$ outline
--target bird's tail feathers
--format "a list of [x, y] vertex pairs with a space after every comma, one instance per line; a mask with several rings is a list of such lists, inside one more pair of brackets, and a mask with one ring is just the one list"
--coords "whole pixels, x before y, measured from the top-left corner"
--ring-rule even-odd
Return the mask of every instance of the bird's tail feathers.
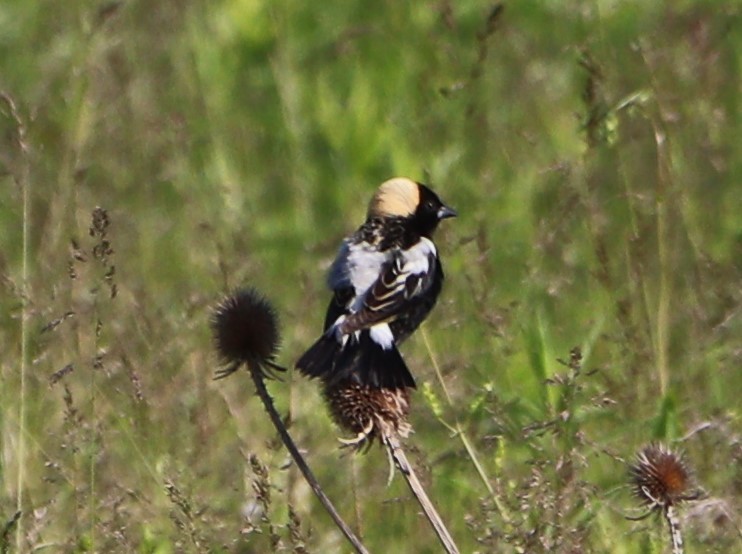
[[328, 385], [347, 379], [353, 382], [378, 388], [391, 388], [416, 387], [415, 381], [395, 344], [392, 344], [386, 349], [372, 339], [368, 330], [362, 330], [358, 337], [351, 336], [343, 343], [338, 342], [334, 334], [325, 334], [300, 358], [296, 365], [300, 371], [310, 377], [321, 377]]
[[296, 364], [296, 368], [309, 377], [318, 377], [327, 378], [328, 374], [332, 373], [341, 346], [333, 335], [323, 334], [300, 358]]

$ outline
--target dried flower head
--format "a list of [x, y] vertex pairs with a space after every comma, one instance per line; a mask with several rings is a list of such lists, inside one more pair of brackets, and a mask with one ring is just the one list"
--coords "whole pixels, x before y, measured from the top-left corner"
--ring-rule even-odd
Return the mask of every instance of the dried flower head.
[[372, 443], [374, 438], [380, 440], [386, 435], [393, 433], [406, 438], [412, 429], [407, 420], [410, 407], [409, 388], [376, 388], [346, 380], [338, 383], [328, 384], [323, 392], [333, 418], [338, 425], [356, 434], [355, 439], [340, 439], [345, 444], [359, 449]]
[[271, 375], [265, 371], [270, 368], [284, 370], [273, 362], [280, 342], [277, 316], [271, 304], [259, 293], [253, 289], [247, 287], [225, 297], [215, 309], [211, 323], [217, 351], [225, 368], [217, 372], [217, 378], [223, 378], [234, 372], [244, 363], [253, 368], [259, 368], [266, 375]]
[[652, 509], [672, 506], [684, 500], [691, 499], [692, 476], [689, 467], [681, 453], [675, 452], [664, 445], [659, 443], [652, 443], [641, 450], [637, 455], [636, 461], [630, 468], [631, 478], [635, 494], [641, 501]]

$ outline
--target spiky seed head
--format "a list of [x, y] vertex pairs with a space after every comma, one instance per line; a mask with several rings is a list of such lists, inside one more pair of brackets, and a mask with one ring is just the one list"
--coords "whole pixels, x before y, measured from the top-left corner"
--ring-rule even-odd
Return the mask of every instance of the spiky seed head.
[[412, 215], [417, 209], [420, 202], [420, 189], [418, 183], [408, 178], [397, 177], [386, 181], [381, 185], [371, 200], [368, 210], [368, 217], [406, 217]]
[[232, 365], [234, 369], [243, 363], [259, 365], [267, 364], [271, 366], [276, 354], [280, 340], [277, 316], [270, 302], [253, 288], [246, 288], [238, 290], [224, 298], [215, 309], [211, 323], [217, 351], [222, 363]]
[[662, 508], [672, 506], [691, 497], [692, 475], [689, 467], [681, 453], [673, 451], [662, 443], [651, 443], [638, 452], [635, 462], [630, 469], [631, 479], [635, 495], [645, 504], [653, 508]]
[[358, 446], [372, 442], [374, 438], [381, 440], [384, 433], [394, 433], [406, 438], [412, 429], [407, 420], [410, 409], [410, 397], [408, 388], [376, 388], [346, 380], [339, 383], [329, 384], [325, 387], [324, 394], [333, 418], [338, 425], [351, 432], [363, 437]]

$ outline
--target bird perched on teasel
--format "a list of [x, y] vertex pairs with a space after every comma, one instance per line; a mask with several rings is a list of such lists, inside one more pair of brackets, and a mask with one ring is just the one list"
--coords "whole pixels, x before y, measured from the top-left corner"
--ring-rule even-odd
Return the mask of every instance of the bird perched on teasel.
[[396, 347], [419, 326], [434, 306], [441, 289], [444, 275], [437, 251], [431, 237], [441, 220], [456, 216], [456, 212], [444, 204], [429, 187], [406, 178], [394, 178], [383, 183], [370, 201], [366, 222], [354, 233], [344, 240], [329, 271], [328, 284], [333, 293], [326, 315], [323, 335], [301, 357], [295, 366], [309, 377], [321, 377], [328, 385], [344, 380], [376, 388], [415, 387], [415, 381]]

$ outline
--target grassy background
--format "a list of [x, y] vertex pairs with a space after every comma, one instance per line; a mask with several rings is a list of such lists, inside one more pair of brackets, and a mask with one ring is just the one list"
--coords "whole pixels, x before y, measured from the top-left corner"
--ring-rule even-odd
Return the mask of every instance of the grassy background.
[[[416, 433], [407, 441], [428, 488], [463, 552], [662, 552], [666, 541], [658, 521], [625, 521], [639, 512], [626, 485], [626, 462], [649, 440], [679, 441], [709, 497], [683, 510], [689, 552], [735, 552], [740, 550], [742, 337], [742, 113], [742, 12], [736, 2], [681, 1], [507, 2], [501, 13], [485, 2], [332, 2], [321, 6], [297, 1], [32, 2], [5, 0], [0, 7], [0, 305], [1, 546], [11, 551], [183, 552], [350, 551], [283, 451], [245, 375], [213, 383], [215, 365], [208, 325], [211, 308], [227, 289], [251, 283], [273, 299], [283, 322], [281, 362], [290, 365], [319, 332], [327, 298], [323, 276], [341, 238], [363, 221], [367, 200], [381, 180], [400, 174], [429, 182], [461, 216], [444, 224], [437, 238], [448, 276], [442, 300], [424, 328], [402, 349], [419, 383], [411, 417]], [[374, 552], [436, 552], [440, 549], [399, 476], [387, 487], [387, 460], [380, 448], [356, 457], [340, 452], [315, 384], [296, 375], [269, 387], [327, 492]], [[577, 377], [563, 363], [574, 346], [583, 350], [583, 370]], [[111, 224], [91, 228], [95, 206], [105, 209]]]

